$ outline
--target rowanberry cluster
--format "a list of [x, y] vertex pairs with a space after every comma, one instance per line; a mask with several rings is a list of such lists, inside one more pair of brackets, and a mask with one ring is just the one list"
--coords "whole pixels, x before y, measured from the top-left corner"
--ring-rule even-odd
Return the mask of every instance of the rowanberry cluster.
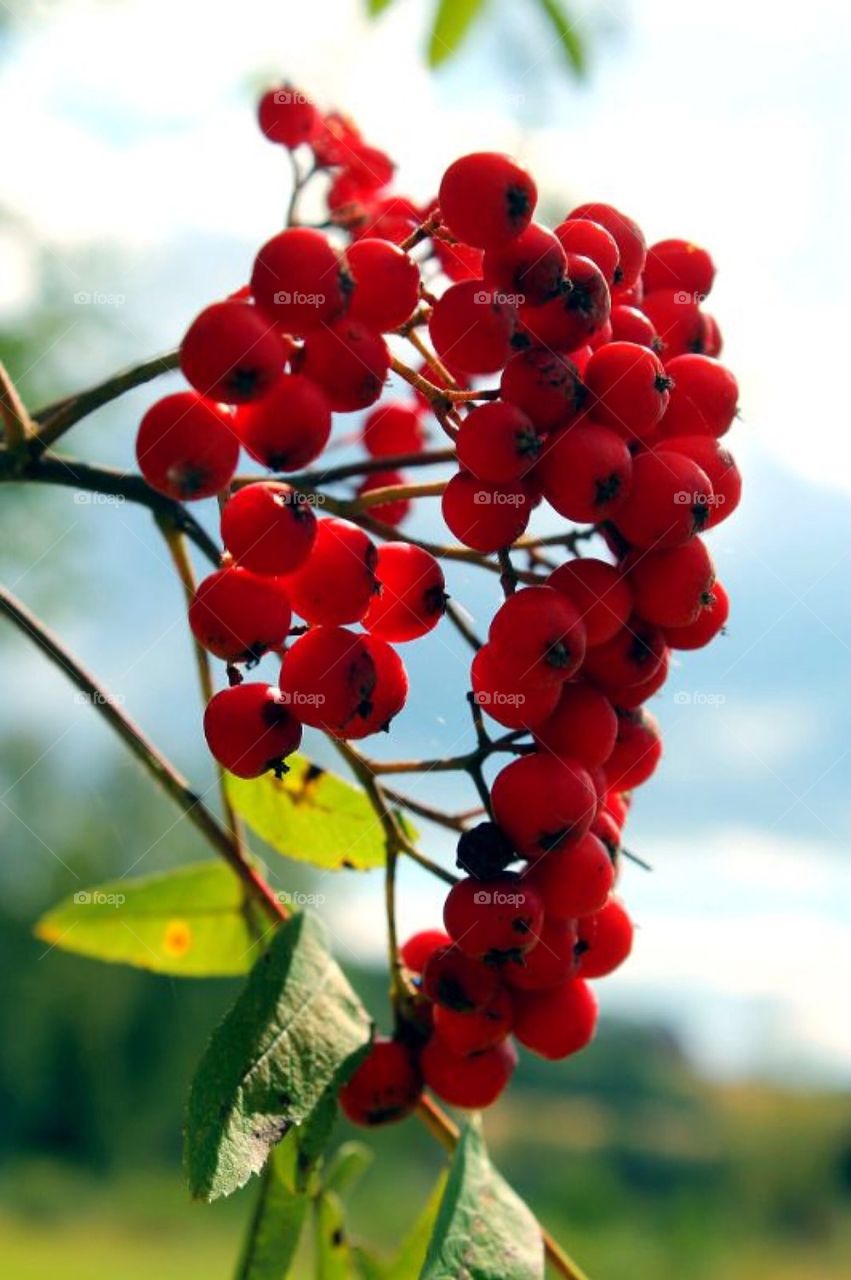
[[[361, 738], [387, 727], [406, 701], [407, 675], [394, 646], [426, 635], [445, 612], [445, 584], [439, 560], [413, 540], [386, 540], [411, 506], [397, 462], [425, 449], [429, 409], [454, 446], [458, 469], [442, 489], [442, 512], [451, 534], [482, 558], [499, 553], [506, 596], [472, 662], [470, 684], [477, 707], [506, 729], [515, 758], [498, 773], [489, 792], [487, 819], [458, 840], [459, 880], [446, 898], [443, 932], [418, 933], [400, 951], [411, 994], [393, 1038], [379, 1038], [340, 1096], [350, 1118], [370, 1125], [408, 1114], [425, 1086], [462, 1108], [487, 1106], [502, 1092], [516, 1064], [514, 1039], [545, 1058], [565, 1058], [590, 1042], [598, 1011], [588, 980], [609, 975], [630, 953], [633, 924], [614, 892], [631, 792], [651, 777], [662, 753], [658, 725], [645, 704], [666, 680], [671, 651], [703, 647], [725, 626], [729, 603], [700, 534], [729, 516], [740, 501], [741, 477], [722, 441], [738, 410], [736, 378], [719, 362], [721, 332], [703, 306], [716, 272], [708, 252], [682, 239], [647, 247], [638, 224], [608, 204], [581, 204], [552, 231], [533, 220], [538, 195], [531, 175], [506, 156], [479, 152], [453, 162], [426, 208], [388, 192], [394, 165], [343, 116], [321, 112], [289, 86], [262, 98], [259, 123], [270, 141], [311, 153], [310, 172], [326, 174], [326, 229], [292, 224], [260, 248], [247, 287], [202, 311], [184, 336], [179, 363], [192, 390], [163, 398], [145, 414], [138, 436], [139, 465], [151, 486], [180, 501], [222, 494], [223, 565], [200, 584], [188, 616], [197, 642], [227, 663], [232, 682], [207, 707], [204, 732], [220, 764], [244, 778], [282, 767], [308, 725], [343, 740]], [[296, 473], [320, 458], [330, 439], [333, 415], [368, 410], [359, 432], [368, 461], [348, 519], [316, 515], [316, 495]], [[578, 538], [598, 537], [602, 554], [554, 564], [523, 533], [540, 503], [582, 528], [547, 541], [576, 549]], [[237, 669], [271, 652], [282, 655], [279, 685], [243, 683]], [[285, 480], [233, 481], [240, 449]], [[413, 340], [423, 363], [411, 371], [392, 358], [390, 343]], [[369, 508], [368, 531], [358, 523], [358, 500], [375, 489], [401, 490]], [[391, 368], [414, 388], [408, 399], [382, 399]], [[508, 553], [528, 546], [529, 570], [518, 574]]]

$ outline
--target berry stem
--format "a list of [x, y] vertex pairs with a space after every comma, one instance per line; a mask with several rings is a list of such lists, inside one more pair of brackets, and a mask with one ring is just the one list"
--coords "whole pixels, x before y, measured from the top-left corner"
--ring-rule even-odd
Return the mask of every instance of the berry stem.
[[418, 484], [406, 484], [386, 486], [370, 490], [352, 501], [352, 506], [355, 511], [362, 511], [387, 503], [403, 500], [442, 495], [449, 481], [443, 480]]
[[449, 599], [446, 604], [446, 615], [458, 632], [467, 642], [473, 650], [477, 651], [483, 647], [483, 643], [476, 634], [469, 622], [465, 610]]
[[6, 449], [16, 451], [26, 443], [33, 430], [33, 422], [13, 381], [2, 361], [0, 361], [0, 418], [2, 422]]

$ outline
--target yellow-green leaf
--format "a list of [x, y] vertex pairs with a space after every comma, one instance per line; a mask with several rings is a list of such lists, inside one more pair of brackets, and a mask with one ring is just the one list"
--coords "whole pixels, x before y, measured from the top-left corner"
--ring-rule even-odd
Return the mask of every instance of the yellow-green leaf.
[[484, 0], [439, 0], [429, 41], [428, 60], [430, 66], [437, 67], [454, 54], [466, 36], [472, 23], [484, 6]]
[[378, 17], [383, 11], [389, 7], [393, 0], [366, 0], [366, 5], [368, 13], [370, 17]]
[[225, 976], [245, 973], [259, 956], [250, 910], [246, 908], [243, 889], [235, 874], [222, 862], [203, 862], [141, 878], [118, 880], [78, 892], [49, 911], [35, 926], [35, 935], [50, 946], [106, 962], [122, 963], [162, 973], [190, 977]]
[[541, 8], [557, 38], [564, 54], [577, 76], [582, 76], [586, 70], [585, 47], [578, 30], [559, 0], [538, 0]]

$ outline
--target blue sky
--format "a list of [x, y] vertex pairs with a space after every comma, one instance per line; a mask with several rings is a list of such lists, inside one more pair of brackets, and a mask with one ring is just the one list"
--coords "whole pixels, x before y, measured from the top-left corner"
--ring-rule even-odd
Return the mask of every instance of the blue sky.
[[[848, 761], [851, 702], [851, 452], [844, 347], [849, 279], [849, 15], [839, 3], [689, 6], [661, 0], [589, 8], [598, 27], [596, 70], [584, 89], [563, 80], [547, 36], [517, 5], [494, 3], [495, 22], [456, 64], [432, 78], [418, 60], [420, 0], [401, 0], [379, 27], [367, 27], [357, 0], [314, 0], [309, 21], [294, 25], [279, 0], [245, 0], [238, 21], [203, 4], [127, 3], [25, 7], [0, 74], [0, 112], [16, 127], [5, 131], [6, 205], [23, 218], [22, 230], [0, 234], [5, 320], [25, 311], [39, 294], [45, 253], [69, 300], [67, 386], [84, 385], [122, 362], [172, 345], [195, 310], [244, 280], [255, 246], [278, 225], [286, 187], [280, 159], [253, 128], [250, 83], [265, 72], [289, 74], [325, 102], [349, 108], [372, 138], [400, 159], [400, 184], [426, 197], [447, 161], [466, 149], [495, 146], [523, 155], [539, 176], [545, 206], [558, 215], [580, 198], [609, 198], [637, 216], [652, 239], [681, 233], [708, 244], [721, 267], [711, 306], [725, 330], [727, 359], [741, 379], [743, 416], [729, 440], [745, 471], [746, 497], [736, 517], [713, 534], [712, 551], [734, 601], [729, 633], [704, 653], [684, 655], [654, 708], [666, 731], [664, 765], [636, 802], [628, 842], [655, 864], [652, 875], [629, 869], [622, 888], [642, 928], [631, 965], [602, 988], [604, 1007], [673, 1019], [708, 1070], [851, 1079], [851, 1033], [843, 984], [851, 958]], [[199, 768], [199, 722], [180, 707], [189, 656], [176, 592], [143, 514], [79, 505], [68, 493], [56, 498], [59, 536], [88, 533], [102, 550], [103, 596], [118, 599], [121, 645], [92, 623], [72, 620], [72, 641], [187, 767]], [[467, 731], [459, 716], [464, 684], [463, 651], [443, 635], [406, 650], [414, 693], [394, 735], [400, 754], [444, 752]], [[26, 710], [67, 755], [101, 747], [102, 737], [65, 687], [17, 647], [18, 674], [38, 670]], [[379, 885], [367, 877], [330, 890], [328, 908], [343, 949], [375, 954], [382, 935]], [[86, 456], [130, 466], [134, 424], [154, 393], [148, 389], [99, 416], [67, 443]], [[494, 582], [456, 566], [449, 586], [482, 626], [495, 606]], [[410, 926], [436, 922], [441, 893], [406, 869], [401, 916]], [[445, 779], [426, 782], [421, 794], [463, 807], [470, 797]], [[27, 567], [17, 588], [25, 598], [39, 587], [39, 566]], [[94, 342], [88, 324], [95, 305], [111, 336]], [[436, 530], [436, 508], [424, 503], [422, 530]], [[80, 291], [110, 300], [72, 307]], [[431, 851], [448, 858], [448, 845], [436, 836]], [[130, 563], [143, 591], [127, 590]]]

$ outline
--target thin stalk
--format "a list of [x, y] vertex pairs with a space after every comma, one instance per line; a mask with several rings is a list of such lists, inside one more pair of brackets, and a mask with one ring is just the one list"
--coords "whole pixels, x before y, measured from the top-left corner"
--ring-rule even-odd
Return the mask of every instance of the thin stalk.
[[33, 423], [14, 382], [4, 364], [0, 360], [0, 420], [2, 420], [5, 444], [8, 450], [16, 451], [26, 442], [33, 429]]
[[83, 418], [130, 390], [179, 367], [179, 350], [174, 350], [148, 360], [118, 373], [88, 389], [49, 405], [37, 412], [35, 417], [40, 425], [32, 442], [33, 449], [39, 454]]

